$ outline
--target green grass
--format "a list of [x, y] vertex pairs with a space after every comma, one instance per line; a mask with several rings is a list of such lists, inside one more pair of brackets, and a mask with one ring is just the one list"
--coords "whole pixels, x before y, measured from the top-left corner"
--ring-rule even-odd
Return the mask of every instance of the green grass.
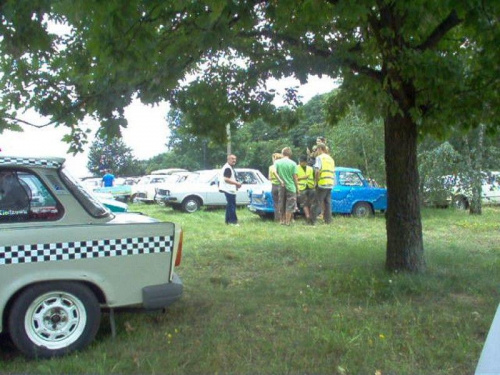
[[300, 218], [290, 228], [262, 220], [243, 209], [238, 210], [241, 227], [224, 226], [224, 210], [206, 210], [189, 215], [160, 206], [131, 206], [158, 219], [180, 223], [185, 230], [183, 260], [177, 272], [184, 281], [185, 295], [165, 313], [122, 313], [117, 315], [118, 336], [113, 340], [105, 315], [97, 339], [88, 349], [63, 358], [41, 361], [26, 361], [4, 338], [0, 350], [0, 373], [9, 373], [176, 374], [236, 373], [241, 374], [311, 373], [320, 374], [425, 374], [469, 374], [473, 373], [500, 297], [499, 279], [500, 259], [500, 208], [485, 208], [482, 216], [471, 216], [462, 211], [430, 209], [422, 211], [427, 271], [421, 275], [391, 274], [384, 271], [385, 253], [385, 220], [383, 216], [365, 220], [336, 216], [332, 225], [305, 226]]

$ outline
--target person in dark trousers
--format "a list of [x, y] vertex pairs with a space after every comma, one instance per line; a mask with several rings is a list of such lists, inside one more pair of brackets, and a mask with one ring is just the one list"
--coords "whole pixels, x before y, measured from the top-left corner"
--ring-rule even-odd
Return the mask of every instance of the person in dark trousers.
[[335, 163], [332, 157], [328, 154], [326, 145], [321, 143], [317, 145], [318, 156], [316, 156], [315, 167], [314, 165], [316, 186], [315, 199], [311, 211], [311, 221], [314, 225], [318, 216], [323, 209], [323, 218], [325, 223], [328, 224], [332, 222], [331, 203], [331, 191], [334, 185], [334, 179]]
[[279, 176], [276, 171], [275, 164], [276, 161], [284, 157], [281, 153], [272, 153], [272, 160], [273, 164], [269, 167], [268, 178], [271, 182], [272, 186], [272, 193], [274, 212], [274, 219], [276, 222], [280, 222], [281, 215], [280, 210], [279, 199], [279, 195], [280, 189], [284, 186], [284, 182]]
[[237, 163], [237, 158], [233, 153], [227, 157], [227, 162], [222, 168], [221, 173], [219, 179], [219, 190], [224, 193], [227, 201], [225, 219], [226, 224], [239, 226], [237, 217], [236, 212], [236, 195], [237, 189], [241, 188], [241, 184], [236, 179], [236, 175], [233, 167]]

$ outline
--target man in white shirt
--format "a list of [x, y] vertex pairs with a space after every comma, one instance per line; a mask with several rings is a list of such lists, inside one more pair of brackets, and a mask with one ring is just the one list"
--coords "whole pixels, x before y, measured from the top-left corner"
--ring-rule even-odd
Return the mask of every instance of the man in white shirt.
[[227, 201], [226, 210], [225, 220], [226, 224], [233, 225], [238, 225], [238, 221], [236, 213], [236, 195], [237, 189], [241, 188], [241, 184], [236, 179], [236, 175], [233, 167], [236, 163], [237, 157], [232, 154], [227, 157], [227, 162], [222, 168], [221, 173], [219, 177], [219, 190], [224, 193]]

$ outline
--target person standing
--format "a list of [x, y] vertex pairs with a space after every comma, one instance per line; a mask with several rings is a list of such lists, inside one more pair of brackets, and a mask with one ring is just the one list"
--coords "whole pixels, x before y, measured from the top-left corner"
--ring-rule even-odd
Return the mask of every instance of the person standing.
[[236, 194], [237, 190], [242, 186], [236, 179], [236, 174], [233, 168], [237, 161], [237, 157], [233, 154], [227, 156], [227, 163], [222, 167], [221, 172], [219, 178], [219, 190], [224, 193], [227, 201], [226, 208], [225, 219], [225, 223], [229, 225], [238, 225], [238, 221], [236, 213]]
[[114, 184], [115, 177], [110, 169], [108, 169], [102, 179], [102, 186], [105, 187], [112, 187]]
[[313, 168], [307, 164], [309, 159], [305, 156], [301, 156], [300, 159], [299, 165], [297, 169], [298, 189], [299, 187], [298, 198], [298, 202], [300, 206], [303, 210], [307, 222], [310, 222], [311, 217], [310, 212], [311, 204], [314, 197], [315, 180]]
[[324, 222], [328, 224], [331, 223], [332, 218], [331, 205], [331, 191], [334, 185], [334, 174], [335, 164], [333, 159], [327, 152], [327, 146], [321, 143], [317, 145], [317, 155], [314, 167], [315, 171], [315, 181], [316, 187], [315, 198], [312, 210], [312, 216], [311, 220], [312, 224], [315, 224], [317, 218], [323, 207], [324, 209], [323, 216]]
[[283, 155], [280, 153], [272, 153], [272, 160], [273, 164], [269, 168], [268, 174], [268, 178], [271, 182], [272, 186], [272, 193], [274, 212], [274, 221], [280, 221], [280, 217], [279, 194], [280, 189], [284, 186], [284, 183], [276, 171], [275, 164], [276, 161], [282, 159]]
[[283, 225], [290, 225], [291, 220], [296, 207], [297, 202], [296, 195], [298, 190], [297, 169], [297, 165], [294, 161], [290, 159], [292, 155], [292, 151], [289, 147], [285, 147], [282, 151], [283, 157], [275, 163], [277, 173], [284, 183], [284, 188], [280, 189], [280, 196], [279, 200], [280, 204], [280, 223]]

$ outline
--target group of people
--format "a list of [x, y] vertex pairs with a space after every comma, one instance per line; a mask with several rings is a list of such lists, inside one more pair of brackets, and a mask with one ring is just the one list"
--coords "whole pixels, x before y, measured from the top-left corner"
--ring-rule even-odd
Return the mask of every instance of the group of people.
[[[332, 219], [331, 206], [331, 191], [334, 185], [334, 174], [335, 164], [333, 159], [329, 154], [329, 150], [323, 137], [318, 137], [317, 142], [312, 151], [308, 151], [308, 156], [301, 156], [298, 164], [292, 160], [292, 151], [290, 147], [284, 147], [281, 153], [273, 153], [272, 158], [273, 163], [269, 168], [269, 179], [272, 184], [272, 195], [274, 203], [274, 219], [284, 225], [290, 225], [294, 215], [300, 205], [303, 210], [307, 223], [314, 225], [322, 212], [325, 223], [330, 223]], [[219, 179], [219, 190], [224, 193], [227, 200], [225, 222], [230, 225], [239, 225], [236, 213], [236, 192], [242, 185], [237, 181], [234, 167], [238, 158], [232, 154], [227, 157], [227, 163], [222, 167]]]
[[302, 207], [307, 223], [314, 225], [322, 212], [325, 223], [330, 223], [332, 219], [331, 206], [331, 193], [334, 183], [334, 174], [335, 164], [333, 159], [329, 154], [328, 149], [323, 139], [319, 138], [316, 146], [309, 154], [309, 159], [314, 159], [310, 166], [308, 157], [301, 155], [298, 166], [291, 158], [293, 153], [289, 147], [285, 147], [281, 153], [274, 153], [272, 157], [273, 163], [269, 168], [269, 178], [272, 184], [272, 193], [274, 204], [274, 218], [283, 225], [290, 225], [294, 212], [298, 210], [298, 206]]

